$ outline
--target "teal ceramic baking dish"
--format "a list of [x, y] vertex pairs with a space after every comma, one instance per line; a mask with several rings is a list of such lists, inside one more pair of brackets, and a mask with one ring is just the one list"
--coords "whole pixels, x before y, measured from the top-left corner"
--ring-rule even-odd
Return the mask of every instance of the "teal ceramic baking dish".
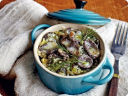
[[[53, 72], [47, 69], [40, 61], [39, 57], [37, 53], [37, 51], [39, 44], [40, 43], [43, 36], [49, 32], [53, 32], [61, 29], [70, 27], [80, 29], [78, 28], [88, 27], [88, 26], [77, 24], [72, 24], [66, 23], [68, 24], [60, 24], [52, 26], [46, 24], [42, 24], [37, 26], [33, 29], [31, 33], [31, 37], [33, 44], [33, 49], [35, 61], [39, 76], [42, 82], [49, 88], [54, 91], [58, 93], [73, 94], [79, 94], [87, 91], [98, 85], [104, 84], [111, 80], [112, 77], [114, 72], [113, 68], [108, 59], [106, 56], [106, 50], [105, 43], [102, 38], [97, 33], [97, 36], [99, 39], [101, 43], [100, 45], [102, 49], [102, 53], [101, 60], [99, 64], [96, 68], [92, 69], [91, 71], [81, 75], [73, 76], [63, 76]], [[40, 30], [41, 29], [46, 29], [36, 38], [35, 39], [35, 35], [38, 30]], [[102, 74], [104, 70], [105, 69], [109, 70], [109, 73], [103, 78], [101, 78]]]

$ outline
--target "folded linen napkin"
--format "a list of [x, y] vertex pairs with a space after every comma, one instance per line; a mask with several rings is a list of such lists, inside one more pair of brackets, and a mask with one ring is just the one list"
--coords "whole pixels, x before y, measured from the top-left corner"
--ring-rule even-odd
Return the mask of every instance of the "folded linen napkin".
[[46, 18], [45, 14], [48, 12], [46, 8], [33, 1], [29, 0], [24, 0], [26, 1], [18, 1], [11, 3], [0, 10], [0, 67], [0, 74], [3, 76], [7, 75], [14, 63], [19, 56], [24, 53], [24, 51], [31, 47], [30, 38], [28, 38], [32, 29], [37, 25], [43, 23], [49, 23], [52, 25], [58, 23], [54, 21], [52, 22], [50, 22], [50, 20]]
[[[42, 84], [40, 80], [34, 69], [36, 68], [33, 64], [33, 60], [34, 60], [32, 51], [30, 51], [26, 53], [22, 57], [18, 59], [18, 57], [22, 55], [25, 51], [31, 47], [30, 33], [33, 28], [37, 25], [43, 23], [44, 23], [52, 25], [62, 22], [58, 21], [49, 19], [44, 15], [48, 12], [46, 8], [33, 1], [29, 0], [21, 0], [13, 2], [8, 5], [7, 5], [2, 9], [0, 11], [0, 74], [3, 76], [7, 75], [13, 66], [14, 65], [13, 71], [15, 72], [16, 76], [15, 87], [15, 91], [17, 95], [22, 96], [49, 96], [60, 95], [58, 94], [53, 92]], [[112, 18], [112, 22], [98, 29], [97, 30], [97, 31], [104, 39], [108, 48], [108, 56], [113, 65], [114, 59], [114, 58], [110, 51], [110, 47], [113, 37], [115, 33], [115, 29], [117, 25], [118, 20], [113, 20]], [[120, 75], [118, 96], [125, 96], [128, 92], [128, 83], [127, 76], [128, 78], [127, 70], [128, 66], [126, 66], [126, 62], [128, 62], [127, 56], [128, 52], [127, 50], [126, 53], [120, 60], [120, 65], [121, 63], [120, 70]], [[105, 96], [106, 87], [105, 83], [104, 85], [98, 86], [91, 90], [85, 93], [78, 95], [79, 96]], [[66, 94], [62, 94], [62, 96], [63, 96], [68, 95]]]

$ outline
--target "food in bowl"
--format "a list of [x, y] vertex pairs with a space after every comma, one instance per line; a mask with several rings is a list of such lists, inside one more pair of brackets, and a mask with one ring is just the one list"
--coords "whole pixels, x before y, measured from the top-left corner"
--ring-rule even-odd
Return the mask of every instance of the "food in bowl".
[[41, 63], [48, 69], [53, 72], [57, 73], [61, 75], [67, 76], [71, 76], [83, 74], [88, 72], [95, 68], [100, 63], [101, 51], [100, 44], [100, 40], [95, 36], [96, 32], [93, 30], [89, 28], [77, 29], [69, 28], [65, 28], [67, 29], [60, 30], [53, 32], [49, 32], [43, 36], [41, 41], [38, 47], [38, 51], [37, 52], [39, 56]]

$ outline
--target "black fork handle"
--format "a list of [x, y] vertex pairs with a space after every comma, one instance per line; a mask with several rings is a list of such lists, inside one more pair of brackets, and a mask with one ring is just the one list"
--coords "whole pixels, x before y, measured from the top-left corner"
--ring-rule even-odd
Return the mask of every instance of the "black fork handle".
[[109, 92], [108, 96], [117, 96], [118, 87], [119, 75], [119, 60], [115, 60], [114, 69], [114, 75], [110, 82], [109, 83], [109, 89], [110, 87]]

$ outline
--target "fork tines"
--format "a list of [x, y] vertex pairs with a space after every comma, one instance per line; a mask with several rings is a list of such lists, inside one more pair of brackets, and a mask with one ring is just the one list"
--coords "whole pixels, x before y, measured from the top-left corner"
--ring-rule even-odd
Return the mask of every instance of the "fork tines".
[[128, 30], [128, 25], [125, 23], [121, 23], [119, 22], [117, 27], [115, 36], [112, 44], [111, 51], [113, 54], [115, 58], [114, 70], [114, 74], [112, 79], [110, 83], [110, 85], [109, 96], [117, 96], [118, 83], [119, 75], [119, 58], [125, 53], [126, 45]]
[[126, 45], [128, 31], [128, 27], [127, 23], [122, 22], [124, 23], [120, 22], [118, 22], [118, 24], [114, 38], [112, 45], [111, 51], [113, 52], [111, 53], [116, 53], [117, 55], [117, 53], [121, 55], [123, 55], [125, 53]]
[[127, 28], [128, 25], [126, 23], [122, 23], [121, 25], [119, 22], [116, 30], [116, 35], [114, 39], [115, 44], [121, 45], [125, 45], [126, 43], [127, 36], [128, 32], [128, 26]]

